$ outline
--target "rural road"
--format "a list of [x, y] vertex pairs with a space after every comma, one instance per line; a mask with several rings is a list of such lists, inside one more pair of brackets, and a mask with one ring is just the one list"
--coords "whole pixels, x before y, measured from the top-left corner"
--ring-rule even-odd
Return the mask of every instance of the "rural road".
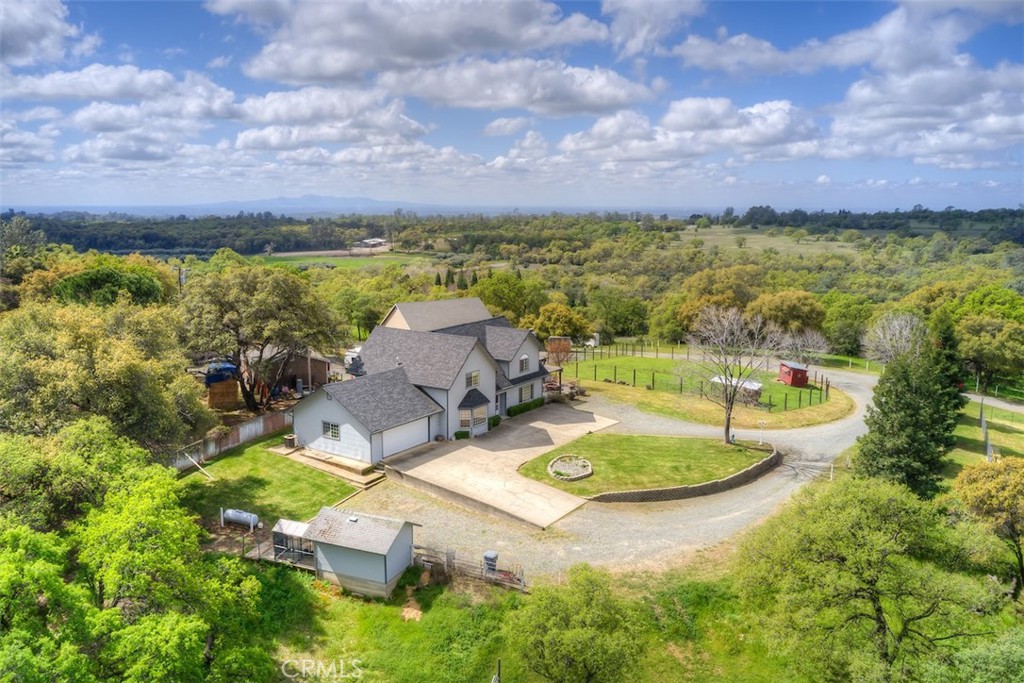
[[[828, 470], [829, 464], [865, 430], [863, 419], [876, 376], [829, 371], [834, 385], [851, 395], [856, 405], [854, 414], [841, 420], [820, 426], [785, 430], [766, 430], [764, 436], [787, 454], [783, 465], [744, 487], [719, 494], [680, 501], [639, 504], [612, 504], [588, 503], [545, 530], [464, 509], [390, 481], [357, 495], [348, 503], [355, 509], [411, 520], [423, 526], [416, 529], [416, 544], [438, 549], [453, 548], [463, 559], [477, 559], [487, 550], [498, 550], [501, 564], [521, 564], [528, 578], [559, 573], [575, 562], [587, 562], [612, 569], [657, 570], [674, 565], [695, 552], [715, 546], [769, 515], [804, 483]], [[592, 397], [576, 408], [619, 419], [608, 431], [660, 435], [720, 437], [721, 428], [689, 423], [642, 412], [632, 407]], [[758, 430], [736, 430], [739, 439], [758, 439]]]

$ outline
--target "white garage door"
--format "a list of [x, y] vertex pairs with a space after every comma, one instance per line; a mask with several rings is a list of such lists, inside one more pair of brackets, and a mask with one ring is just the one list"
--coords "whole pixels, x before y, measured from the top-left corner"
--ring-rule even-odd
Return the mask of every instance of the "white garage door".
[[387, 457], [406, 449], [425, 443], [429, 440], [428, 423], [428, 417], [413, 422], [387, 430], [383, 434], [383, 457]]

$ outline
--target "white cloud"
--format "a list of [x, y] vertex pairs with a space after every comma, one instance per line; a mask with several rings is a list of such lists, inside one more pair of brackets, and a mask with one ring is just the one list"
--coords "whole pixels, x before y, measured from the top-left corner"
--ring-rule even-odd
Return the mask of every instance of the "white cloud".
[[513, 135], [523, 130], [531, 125], [531, 119], [527, 117], [502, 117], [489, 122], [484, 128], [482, 133], [486, 136], [504, 136]]
[[68, 10], [60, 0], [5, 0], [0, 5], [0, 63], [16, 67], [29, 66], [43, 62], [55, 62], [63, 60], [68, 49], [76, 56], [84, 56], [93, 52], [101, 44], [98, 36], [91, 34], [83, 35], [81, 29], [67, 22]]
[[292, 91], [281, 91], [269, 92], [263, 96], [247, 98], [240, 106], [244, 120], [253, 123], [265, 124], [272, 123], [314, 123], [351, 118], [367, 110], [381, 107], [387, 98], [387, 92], [380, 88], [348, 88], [344, 87], [328, 88], [314, 86]]
[[412, 69], [441, 63], [471, 55], [512, 53], [607, 40], [608, 27], [579, 13], [565, 16], [557, 5], [539, 0], [523, 0], [518, 2], [382, 1], [370, 3], [340, 2], [293, 2], [283, 11], [282, 3], [252, 3], [235, 0], [217, 0], [206, 4], [209, 10], [222, 14], [240, 14], [250, 20], [278, 26], [271, 38], [258, 55], [244, 66], [248, 76], [294, 84], [307, 84], [359, 79], [371, 72]]
[[20, 164], [36, 162], [49, 162], [55, 158], [54, 150], [55, 140], [61, 132], [52, 124], [45, 124], [35, 131], [20, 129], [13, 120], [0, 122], [0, 162], [4, 165]]
[[830, 176], [825, 174], [821, 174], [816, 178], [815, 183], [820, 186], [826, 186], [832, 183]]
[[931, 15], [924, 21], [914, 7], [898, 7], [871, 26], [836, 35], [823, 42], [814, 38], [789, 50], [780, 50], [769, 42], [745, 33], [730, 38], [722, 28], [715, 40], [693, 34], [672, 50], [688, 66], [734, 73], [812, 73], [828, 67], [841, 68], [870, 65], [879, 70], [905, 72], [928, 65], [951, 64], [960, 58], [956, 49], [989, 21], [992, 17], [982, 18], [974, 11], [987, 3], [973, 3], [963, 11], [942, 13], [930, 6]]
[[403, 103], [399, 100], [392, 100], [383, 107], [350, 112], [346, 118], [338, 119], [329, 116], [330, 122], [311, 122], [307, 125], [277, 125], [243, 131], [236, 137], [236, 147], [240, 149], [272, 149], [277, 150], [306, 148], [318, 143], [372, 143], [387, 140], [398, 141], [418, 137], [428, 132], [424, 126], [405, 115]]
[[206, 64], [207, 68], [214, 69], [224, 69], [232, 63], [232, 56], [221, 55], [212, 59]]
[[640, 54], [655, 52], [660, 48], [663, 40], [685, 23], [685, 19], [703, 14], [706, 5], [700, 0], [603, 0], [601, 7], [602, 14], [612, 17], [610, 28], [611, 41], [619, 57], [629, 57]]
[[15, 75], [0, 72], [0, 81], [6, 98], [19, 99], [142, 99], [156, 96], [174, 87], [175, 79], [169, 72], [161, 70], [142, 70], [133, 65], [113, 66], [93, 64], [77, 71], [54, 71], [41, 76]]
[[648, 86], [628, 80], [614, 71], [597, 67], [590, 69], [572, 66], [558, 61], [521, 58], [495, 62], [473, 59], [439, 67], [382, 74], [377, 82], [393, 91], [415, 96], [435, 104], [482, 109], [525, 109], [535, 113], [555, 116], [609, 111], [652, 97]]
[[689, 98], [671, 103], [659, 126], [652, 126], [646, 116], [632, 111], [624, 111], [599, 119], [589, 130], [565, 136], [558, 147], [568, 155], [578, 154], [615, 160], [642, 161], [662, 161], [713, 154], [735, 150], [743, 151], [747, 160], [785, 158], [810, 155], [815, 148], [814, 139], [819, 133], [813, 122], [804, 112], [787, 101], [769, 101], [738, 109], [729, 100]]

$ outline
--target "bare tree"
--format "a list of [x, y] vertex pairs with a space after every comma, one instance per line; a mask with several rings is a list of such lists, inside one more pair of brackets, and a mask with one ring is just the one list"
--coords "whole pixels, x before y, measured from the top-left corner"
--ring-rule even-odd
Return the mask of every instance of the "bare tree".
[[561, 367], [568, 362], [571, 357], [573, 352], [571, 338], [562, 336], [551, 336], [546, 339], [547, 363], [550, 365]]
[[786, 333], [782, 341], [782, 350], [786, 355], [799, 362], [807, 364], [820, 360], [820, 356], [829, 351], [829, 345], [825, 336], [818, 330], [809, 329], [798, 332]]
[[700, 311], [694, 331], [689, 338], [689, 344], [700, 352], [699, 366], [717, 380], [706, 397], [724, 409], [724, 442], [730, 443], [732, 413], [737, 401], [744, 393], [747, 383], [764, 362], [765, 356], [776, 351], [780, 348], [783, 335], [779, 327], [757, 316], [747, 319], [739, 309], [710, 306]]
[[880, 317], [871, 327], [862, 339], [862, 345], [868, 357], [888, 364], [896, 356], [906, 353], [917, 355], [923, 346], [926, 336], [925, 326], [919, 317], [910, 313], [900, 312], [889, 312]]

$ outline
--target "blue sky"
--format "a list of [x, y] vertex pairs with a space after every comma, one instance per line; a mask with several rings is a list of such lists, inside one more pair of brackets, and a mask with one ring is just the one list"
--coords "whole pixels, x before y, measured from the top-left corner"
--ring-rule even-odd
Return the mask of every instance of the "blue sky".
[[3, 0], [0, 14], [0, 205], [169, 205], [317, 194], [471, 206], [564, 206], [606, 208], [716, 208], [771, 204], [777, 208], [852, 209], [1017, 207], [1024, 194], [1024, 4], [1016, 0], [914, 0], [902, 2], [729, 2], [618, 0], [560, 3], [536, 0], [460, 2], [304, 2], [300, 0], [208, 0], [204, 2], [79, 2]]

